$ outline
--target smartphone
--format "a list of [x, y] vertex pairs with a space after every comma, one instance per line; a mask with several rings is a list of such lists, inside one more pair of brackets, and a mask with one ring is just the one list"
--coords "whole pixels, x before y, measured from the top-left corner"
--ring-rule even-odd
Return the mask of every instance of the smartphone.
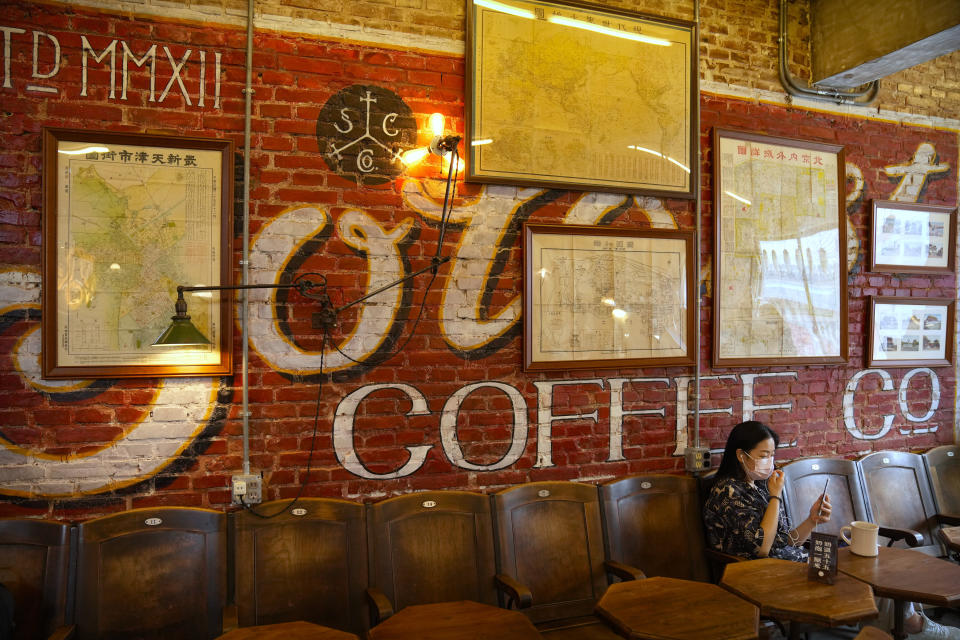
[[820, 504], [817, 515], [818, 519], [821, 516], [823, 507], [823, 498], [825, 497], [829, 483], [829, 476], [825, 483], [823, 491], [820, 497]]

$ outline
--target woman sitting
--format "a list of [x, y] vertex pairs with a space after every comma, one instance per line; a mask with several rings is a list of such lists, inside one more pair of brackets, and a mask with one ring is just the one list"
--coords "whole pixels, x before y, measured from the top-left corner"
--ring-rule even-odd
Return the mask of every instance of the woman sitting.
[[748, 421], [736, 425], [729, 435], [719, 469], [716, 473], [715, 482], [705, 505], [704, 518], [709, 547], [728, 554], [749, 558], [773, 557], [802, 562], [807, 561], [807, 551], [801, 547], [817, 524], [829, 521], [831, 509], [828, 495], [824, 495], [811, 506], [809, 517], [792, 530], [785, 513], [780, 507], [784, 481], [783, 471], [774, 468], [774, 457], [780, 436], [760, 421]]
[[[801, 546], [817, 524], [830, 521], [831, 508], [828, 493], [817, 499], [810, 508], [808, 517], [793, 529], [781, 507], [781, 497], [785, 481], [783, 471], [774, 468], [774, 458], [779, 439], [778, 434], [760, 421], [746, 421], [735, 426], [728, 437], [721, 462], [716, 474], [715, 482], [706, 501], [703, 514], [708, 546], [718, 551], [750, 559], [768, 557], [807, 562], [808, 553]], [[905, 629], [913, 640], [960, 640], [960, 629], [940, 625], [923, 616], [920, 608], [908, 603], [905, 613]], [[890, 630], [893, 619], [893, 600], [879, 598], [877, 604], [880, 611], [879, 626]]]

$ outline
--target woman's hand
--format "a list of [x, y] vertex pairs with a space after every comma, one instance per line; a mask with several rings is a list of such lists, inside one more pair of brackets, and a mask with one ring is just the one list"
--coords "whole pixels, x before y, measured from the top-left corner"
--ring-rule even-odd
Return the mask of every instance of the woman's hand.
[[828, 494], [824, 494], [811, 506], [809, 518], [814, 525], [827, 522], [830, 520], [831, 512], [831, 506]]
[[783, 471], [779, 469], [775, 469], [767, 481], [767, 488], [771, 496], [775, 496], [779, 497], [781, 496], [785, 480]]

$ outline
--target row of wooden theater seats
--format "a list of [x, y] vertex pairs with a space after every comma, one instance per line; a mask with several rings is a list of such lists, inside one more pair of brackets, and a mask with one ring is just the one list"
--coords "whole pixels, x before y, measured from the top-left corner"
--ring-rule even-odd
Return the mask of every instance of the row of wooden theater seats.
[[[551, 638], [616, 638], [591, 612], [612, 579], [659, 575], [698, 580], [710, 579], [700, 513], [700, 484], [695, 478], [673, 474], [623, 477], [598, 486], [573, 482], [543, 482], [518, 485], [491, 495], [452, 490], [408, 494], [368, 505], [333, 499], [302, 499], [283, 513], [287, 500], [257, 506], [262, 518], [245, 510], [231, 514], [192, 508], [137, 509], [75, 524], [23, 519], [0, 520], [0, 579], [16, 597], [20, 638], [214, 638], [223, 630], [225, 593], [232, 593], [233, 622], [245, 626], [301, 619], [357, 633], [408, 605], [461, 599], [518, 606]], [[800, 514], [830, 476], [836, 528], [855, 518], [880, 521], [907, 512], [907, 521], [930, 541], [943, 512], [960, 513], [960, 447], [949, 445], [921, 455], [882, 451], [857, 461], [822, 458], [797, 460], [785, 467], [790, 480], [785, 506]], [[916, 480], [916, 498], [912, 497], [908, 474]], [[912, 510], [901, 503], [920, 501]]]

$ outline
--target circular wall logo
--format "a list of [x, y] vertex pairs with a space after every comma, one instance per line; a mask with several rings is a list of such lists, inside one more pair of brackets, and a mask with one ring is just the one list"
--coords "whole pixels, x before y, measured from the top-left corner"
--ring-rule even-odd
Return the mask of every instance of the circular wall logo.
[[375, 185], [386, 183], [401, 173], [402, 167], [400, 156], [402, 152], [415, 146], [417, 134], [416, 121], [410, 108], [396, 93], [377, 86], [354, 85], [343, 89], [329, 99], [319, 113], [316, 128], [319, 147], [330, 169], [358, 184]]

